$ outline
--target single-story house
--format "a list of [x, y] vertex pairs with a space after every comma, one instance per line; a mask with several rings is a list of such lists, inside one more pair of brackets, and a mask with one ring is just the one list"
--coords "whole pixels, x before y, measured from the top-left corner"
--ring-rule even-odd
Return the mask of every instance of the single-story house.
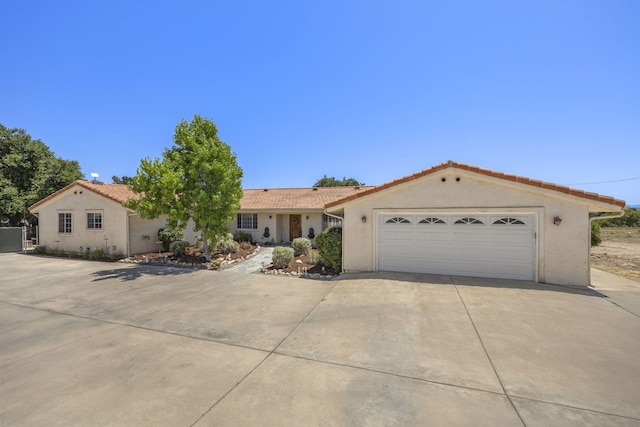
[[350, 187], [279, 188], [245, 189], [235, 218], [226, 224], [231, 232], [240, 231], [247, 232], [251, 234], [255, 242], [273, 243], [288, 242], [298, 237], [306, 237], [313, 240], [316, 236], [325, 229], [332, 226], [341, 226], [341, 220], [338, 216], [327, 215], [324, 208], [327, 203], [353, 196], [373, 188], [365, 186]]
[[[227, 223], [230, 232], [243, 231], [251, 234], [254, 241], [261, 243], [289, 242], [297, 237], [313, 238], [330, 226], [343, 226], [343, 271], [349, 272], [393, 271], [513, 279], [582, 287], [590, 285], [590, 212], [623, 214], [624, 201], [555, 184], [450, 161], [378, 186], [303, 188], [269, 188], [245, 190], [235, 218]], [[133, 193], [124, 185], [77, 181], [31, 206], [29, 210], [40, 218], [40, 244], [69, 251], [91, 248], [105, 248], [107, 252], [134, 254], [158, 249], [157, 230], [165, 225], [165, 219], [146, 220], [122, 205]], [[194, 243], [196, 233], [188, 226], [184, 238]]]
[[[155, 219], [143, 219], [136, 212], [124, 207], [123, 203], [129, 198], [136, 195], [124, 184], [106, 184], [98, 182], [79, 180], [61, 189], [29, 207], [29, 211], [38, 217], [39, 229], [38, 243], [43, 246], [68, 252], [82, 252], [102, 249], [105, 253], [129, 255], [161, 250], [161, 245], [158, 240], [158, 230], [166, 225], [166, 216]], [[194, 242], [197, 234], [188, 227], [185, 231], [185, 239]]]
[[624, 201], [559, 185], [450, 161], [328, 203], [325, 207], [326, 213], [343, 217], [343, 270], [347, 272], [392, 271], [515, 279], [581, 287], [590, 285], [590, 213], [597, 212], [623, 213]]
[[[78, 180], [29, 207], [29, 211], [39, 218], [39, 244], [54, 249], [78, 252], [102, 248], [107, 253], [130, 255], [156, 251], [161, 248], [157, 234], [159, 229], [166, 226], [166, 216], [155, 219], [143, 219], [134, 211], [122, 206], [127, 199], [136, 195], [125, 185]], [[227, 224], [230, 232], [241, 231], [250, 233], [254, 241], [260, 243], [275, 243], [288, 242], [297, 237], [308, 237], [312, 239], [325, 228], [340, 224], [340, 219], [324, 214], [324, 204], [352, 195], [371, 187], [354, 187], [246, 189], [240, 203], [241, 207], [233, 220]], [[185, 240], [194, 243], [197, 234], [190, 223], [185, 230]]]

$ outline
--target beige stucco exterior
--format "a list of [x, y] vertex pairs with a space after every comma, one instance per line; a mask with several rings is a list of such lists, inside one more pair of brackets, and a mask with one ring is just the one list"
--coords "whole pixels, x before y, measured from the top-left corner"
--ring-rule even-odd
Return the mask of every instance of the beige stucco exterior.
[[[38, 206], [34, 212], [39, 218], [39, 244], [53, 249], [58, 249], [68, 252], [76, 252], [100, 249], [109, 254], [131, 255], [160, 249], [157, 233], [166, 223], [166, 216], [155, 219], [143, 219], [135, 212], [127, 209], [117, 202], [76, 184], [71, 186]], [[71, 213], [71, 233], [59, 233], [58, 218], [59, 213]], [[88, 229], [87, 224], [87, 213], [102, 213], [102, 229]], [[193, 227], [191, 221], [185, 231], [185, 240], [194, 243], [197, 233], [192, 230]]]
[[[227, 226], [231, 233], [238, 231], [249, 232], [252, 236], [253, 241], [262, 244], [277, 244], [283, 242], [288, 242], [292, 240], [290, 234], [289, 223], [291, 215], [301, 215], [302, 237], [309, 237], [310, 230], [312, 227], [316, 236], [322, 231], [323, 225], [323, 209], [303, 210], [297, 210], [275, 210], [269, 211], [247, 210], [239, 210], [233, 220], [227, 222]], [[237, 227], [237, 214], [257, 214], [257, 229], [246, 229]], [[269, 237], [264, 237], [265, 229], [269, 227]]]
[[[590, 280], [589, 265], [590, 235], [589, 212], [605, 212], [620, 211], [621, 207], [520, 183], [453, 168], [449, 168], [417, 179], [396, 185], [327, 209], [331, 213], [339, 213], [344, 216], [343, 231], [343, 270], [347, 272], [377, 271], [376, 250], [378, 217], [381, 213], [430, 211], [435, 212], [513, 212], [534, 214], [536, 221], [537, 268], [536, 280], [540, 282], [581, 287], [589, 285]], [[563, 220], [557, 227], [552, 220], [557, 216]], [[363, 215], [367, 220], [363, 224]]]

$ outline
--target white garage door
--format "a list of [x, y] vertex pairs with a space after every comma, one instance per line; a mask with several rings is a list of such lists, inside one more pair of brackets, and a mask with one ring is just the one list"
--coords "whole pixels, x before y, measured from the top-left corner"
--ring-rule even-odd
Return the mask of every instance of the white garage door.
[[483, 277], [489, 277], [525, 280], [534, 280], [536, 267], [535, 222], [535, 214], [488, 214], [484, 213], [444, 214], [426, 212], [418, 214], [381, 214], [378, 218], [378, 229], [377, 260], [378, 270]]

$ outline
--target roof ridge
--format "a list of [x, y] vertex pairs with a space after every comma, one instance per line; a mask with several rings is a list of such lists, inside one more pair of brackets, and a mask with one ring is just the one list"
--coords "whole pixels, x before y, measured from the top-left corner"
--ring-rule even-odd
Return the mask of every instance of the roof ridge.
[[456, 168], [492, 177], [559, 192], [582, 198], [615, 205], [623, 208], [626, 204], [626, 202], [610, 196], [606, 196], [552, 183], [513, 174], [510, 174], [463, 163], [459, 163], [452, 160], [447, 161], [409, 175], [404, 176], [363, 191], [326, 204], [325, 208], [336, 206], [383, 190], [407, 182], [412, 181], [448, 168]]

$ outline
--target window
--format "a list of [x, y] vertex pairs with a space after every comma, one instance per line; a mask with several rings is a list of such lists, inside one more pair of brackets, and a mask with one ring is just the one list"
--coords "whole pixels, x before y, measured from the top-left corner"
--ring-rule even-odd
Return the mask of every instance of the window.
[[522, 221], [516, 218], [502, 218], [492, 223], [495, 225], [524, 225], [526, 224]]
[[336, 227], [341, 228], [342, 226], [342, 220], [333, 216], [328, 216], [330, 215], [323, 214], [323, 229], [331, 228], [332, 227]]
[[71, 234], [72, 232], [72, 214], [70, 213], [59, 213], [58, 215], [59, 229], [58, 233], [67, 234]]
[[257, 214], [237, 214], [237, 229], [257, 229], [258, 227]]
[[385, 223], [390, 224], [408, 224], [412, 223], [407, 219], [402, 217], [394, 217], [385, 221]]
[[478, 219], [469, 217], [465, 217], [467, 218], [462, 218], [456, 221], [455, 220], [455, 224], [483, 224], [483, 222]]
[[87, 213], [87, 229], [94, 230], [101, 230], [102, 228], [102, 213], [92, 212], [91, 213]]
[[420, 223], [418, 224], [445, 224], [445, 220], [444, 222], [442, 219], [434, 217], [426, 217], [428, 218], [424, 218], [418, 222]]

